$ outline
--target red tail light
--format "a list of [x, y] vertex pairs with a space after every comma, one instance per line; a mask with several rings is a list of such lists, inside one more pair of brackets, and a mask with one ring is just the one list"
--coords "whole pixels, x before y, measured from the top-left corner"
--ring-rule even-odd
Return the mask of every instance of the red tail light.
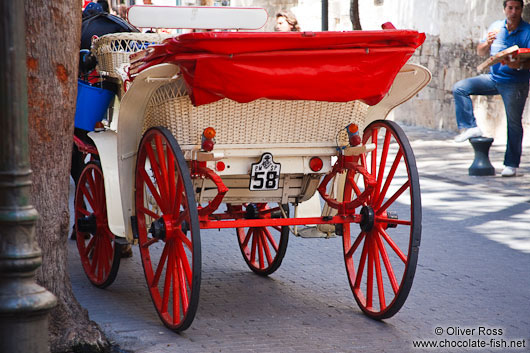
[[318, 157], [312, 157], [309, 162], [309, 166], [310, 168], [313, 172], [317, 172], [321, 170], [323, 167], [323, 160]]

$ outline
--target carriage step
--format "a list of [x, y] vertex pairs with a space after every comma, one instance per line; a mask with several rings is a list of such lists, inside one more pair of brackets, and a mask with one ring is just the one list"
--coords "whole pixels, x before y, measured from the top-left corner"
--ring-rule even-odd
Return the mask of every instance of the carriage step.
[[333, 232], [323, 232], [318, 229], [314, 226], [308, 226], [299, 230], [297, 235], [303, 238], [333, 238], [337, 235]]
[[116, 244], [122, 245], [125, 246], [129, 244], [129, 243], [126, 238], [122, 237], [116, 236], [114, 240]]

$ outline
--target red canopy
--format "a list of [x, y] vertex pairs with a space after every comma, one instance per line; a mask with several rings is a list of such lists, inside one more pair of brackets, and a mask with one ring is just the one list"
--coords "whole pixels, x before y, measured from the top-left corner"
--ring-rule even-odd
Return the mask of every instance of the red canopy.
[[166, 40], [163, 44], [151, 46], [146, 55], [133, 55], [132, 75], [152, 66], [164, 62], [174, 63], [180, 66], [192, 100], [195, 105], [207, 104], [226, 97], [239, 102], [247, 102], [260, 98], [291, 100], [313, 100], [339, 102], [362, 100], [371, 105], [378, 103], [389, 89], [397, 73], [425, 38], [425, 34], [407, 30], [383, 30], [377, 31], [329, 32], [290, 32], [286, 33], [250, 32], [206, 32], [185, 34]]

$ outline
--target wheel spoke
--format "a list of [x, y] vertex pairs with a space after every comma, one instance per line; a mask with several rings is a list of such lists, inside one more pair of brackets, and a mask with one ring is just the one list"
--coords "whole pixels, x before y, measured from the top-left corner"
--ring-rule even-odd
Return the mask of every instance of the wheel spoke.
[[87, 173], [87, 179], [86, 181], [88, 184], [87, 192], [89, 189], [91, 197], [94, 203], [94, 212], [96, 207], [99, 203], [98, 201], [97, 188], [95, 181], [95, 175], [94, 171], [89, 172], [91, 173]]
[[264, 269], [265, 267], [264, 262], [263, 245], [264, 245], [262, 241], [261, 232], [258, 230], [256, 230], [254, 235], [257, 241], [258, 249], [258, 255], [259, 267], [260, 269]]
[[138, 206], [138, 213], [142, 213], [154, 219], [156, 219], [160, 218], [160, 215], [148, 209], [144, 206]]
[[108, 274], [110, 269], [109, 262], [112, 256], [111, 252], [109, 248], [110, 245], [108, 240], [106, 237], [102, 237], [101, 244], [103, 248], [104, 251], [102, 253], [101, 263], [103, 266], [103, 273]]
[[176, 232], [178, 239], [179, 240], [190, 250], [192, 250], [192, 242], [191, 240], [187, 238], [186, 234], [179, 229], [177, 229]]
[[365, 237], [364, 243], [363, 244], [363, 248], [359, 262], [358, 268], [355, 280], [354, 288], [360, 288], [360, 286], [363, 274], [367, 256], [368, 254], [368, 250], [369, 246], [367, 245], [368, 241], [368, 237]]
[[151, 179], [145, 170], [146, 169], [142, 169], [139, 171], [143, 182], [148, 188], [155, 200], [158, 205], [162, 205], [161, 197], [156, 187], [152, 182]]
[[171, 150], [167, 147], [167, 166], [168, 172], [169, 200], [169, 204], [172, 205], [171, 214], [175, 214], [176, 209], [175, 208], [176, 192], [175, 161], [174, 156]]
[[379, 172], [378, 174], [376, 187], [374, 189], [374, 195], [373, 200], [377, 200], [380, 192], [384, 174], [389, 147], [391, 137], [391, 133], [388, 129], [385, 134], [385, 137], [383, 145], [379, 167]]
[[95, 201], [87, 188], [85, 184], [83, 184], [79, 186], [81, 191], [84, 196], [84, 197], [94, 212], [97, 208], [97, 206]]
[[172, 207], [171, 214], [175, 214], [180, 211], [181, 206], [183, 201], [183, 198], [185, 198], [185, 196], [183, 192], [184, 191], [184, 187], [182, 179], [179, 177], [177, 177], [176, 184], [176, 193], [173, 206]]
[[379, 223], [377, 226], [376, 224], [377, 229], [379, 232], [394, 251], [402, 261], [406, 264], [407, 262], [407, 258], [404, 254], [395, 243], [388, 234], [382, 227]]
[[184, 270], [181, 266], [185, 263], [181, 260], [178, 267], [178, 278], [180, 285], [180, 296], [181, 300], [180, 301], [182, 304], [182, 309], [184, 313], [187, 309], [189, 305], [189, 301], [186, 283], [185, 282], [185, 275]]
[[185, 275], [186, 275], [187, 283], [191, 285], [192, 281], [192, 271], [190, 267], [189, 260], [182, 243], [181, 242], [177, 242], [179, 257], [181, 263], [180, 267], [181, 266], [184, 271]]
[[94, 246], [94, 249], [92, 253], [92, 256], [91, 261], [92, 259], [91, 268], [91, 273], [95, 273], [96, 268], [97, 264], [97, 260], [99, 255], [99, 238], [96, 238]]
[[[154, 174], [155, 179], [158, 186], [158, 193], [160, 196], [157, 202], [160, 207], [164, 213], [168, 213], [167, 203], [166, 199], [161, 196], [164, 195], [164, 186], [163, 177], [161, 174], [159, 162], [157, 160], [151, 144], [150, 142], [145, 145], [148, 156], [151, 168]], [[145, 174], [150, 181], [150, 177], [146, 174]], [[154, 192], [151, 190], [152, 194]]]
[[251, 263], [255, 263], [256, 258], [257, 244], [258, 237], [257, 237], [255, 232], [255, 228], [251, 228], [252, 233], [252, 237], [251, 254], [250, 259]]
[[84, 207], [77, 207], [75, 210], [75, 211], [80, 213], [84, 215], [84, 216], [88, 216], [92, 213], [89, 211]]
[[[268, 243], [267, 242], [266, 236], [264, 231], [260, 231], [262, 232], [259, 232], [261, 238], [261, 242], [263, 245], [263, 250], [264, 250], [267, 261], [267, 264], [270, 266], [272, 264], [273, 260]], [[267, 231], [268, 233], [268, 231], [265, 227], [265, 231]]]
[[91, 250], [93, 249], [96, 237], [92, 237], [91, 238], [88, 243], [85, 249], [85, 254], [84, 252], [85, 257], [88, 257]]
[[153, 244], [158, 242], [160, 240], [157, 238], [153, 238], [149, 239], [144, 243], [140, 246], [143, 248], [147, 248]]
[[160, 277], [165, 265], [168, 255], [168, 249], [169, 245], [167, 242], [164, 247], [154, 276], [151, 283], [148, 285], [152, 288], [154, 288], [158, 286], [159, 281]]
[[247, 247], [250, 239], [251, 239], [253, 232], [253, 228], [249, 228], [245, 237], [244, 242], [243, 240], [242, 245], [245, 249]]
[[167, 313], [170, 294], [171, 285], [172, 269], [173, 268], [176, 255], [174, 249], [173, 242], [169, 242], [165, 244], [168, 246], [168, 259], [165, 276], [165, 281], [163, 291], [163, 298], [162, 302], [161, 313]]
[[360, 243], [365, 237], [366, 233], [363, 231], [361, 231], [359, 235], [357, 237], [354, 243], [346, 253], [345, 256], [348, 258], [353, 256], [353, 254], [356, 250]]
[[389, 280], [391, 284], [394, 294], [397, 294], [399, 287], [398, 283], [391, 264], [385, 247], [379, 234], [376, 238], [379, 250], [388, 275]]
[[377, 199], [374, 203], [374, 208], [379, 208], [383, 201], [385, 197], [389, 187], [394, 177], [395, 173], [403, 155], [402, 151], [400, 150], [399, 150], [389, 171], [389, 173], [386, 179], [385, 184], [379, 195]]
[[374, 263], [372, 238], [369, 235], [366, 239], [366, 243], [368, 243], [368, 260], [367, 275], [367, 279], [366, 288], [367, 286], [366, 298], [367, 302], [366, 303], [367, 308], [371, 309], [373, 306], [373, 283]]
[[378, 296], [379, 300], [380, 310], [384, 310], [386, 307], [384, 288], [382, 276], [381, 265], [379, 258], [379, 252], [377, 244], [375, 237], [380, 237], [378, 234], [372, 234], [375, 238], [372, 241], [374, 257], [375, 269], [376, 278], [377, 282]]
[[[273, 247], [276, 252], [278, 252], [279, 248], [274, 238], [270, 232], [265, 226], [264, 228], [263, 226], [262, 231], [266, 237]], [[266, 239], [264, 237], [263, 242], [266, 243]]]
[[377, 138], [378, 134], [378, 130], [373, 128], [372, 133], [372, 142], [375, 144], [375, 148], [372, 152], [371, 157], [371, 169], [370, 174], [374, 176], [375, 178], [377, 168], [376, 167], [377, 160], [378, 142]]
[[177, 324], [180, 320], [180, 300], [179, 295], [181, 292], [181, 284], [179, 284], [180, 280], [180, 277], [177, 272], [178, 272], [178, 264], [177, 266], [178, 261], [176, 261], [175, 265], [171, 270], [172, 274], [172, 278], [173, 288], [172, 287], [173, 295], [172, 305], [173, 307], [173, 325]]
[[409, 188], [410, 184], [410, 180], [407, 180], [396, 192], [394, 195], [387, 200], [383, 206], [382, 206], [377, 210], [376, 215], [381, 215], [403, 192]]
[[161, 195], [164, 195], [170, 202], [171, 198], [171, 195], [169, 191], [168, 180], [168, 174], [167, 169], [166, 158], [164, 154], [164, 149], [162, 145], [162, 140], [160, 135], [155, 135], [155, 141], [156, 149], [158, 160], [158, 164], [160, 168], [160, 175], [161, 177], [159, 185], [164, 192], [161, 191]]

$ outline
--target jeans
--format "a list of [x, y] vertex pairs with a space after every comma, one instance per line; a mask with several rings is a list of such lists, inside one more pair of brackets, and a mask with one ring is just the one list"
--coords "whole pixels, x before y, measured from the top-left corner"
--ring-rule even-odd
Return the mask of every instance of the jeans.
[[507, 146], [504, 159], [504, 165], [517, 168], [520, 162], [522, 151], [522, 141], [523, 137], [522, 116], [529, 89], [529, 83], [499, 83], [492, 80], [491, 75], [487, 74], [477, 76], [462, 80], [456, 83], [453, 88], [453, 94], [455, 102], [456, 119], [458, 128], [471, 128], [477, 126], [470, 95], [496, 95], [500, 94], [503, 100], [507, 119]]

